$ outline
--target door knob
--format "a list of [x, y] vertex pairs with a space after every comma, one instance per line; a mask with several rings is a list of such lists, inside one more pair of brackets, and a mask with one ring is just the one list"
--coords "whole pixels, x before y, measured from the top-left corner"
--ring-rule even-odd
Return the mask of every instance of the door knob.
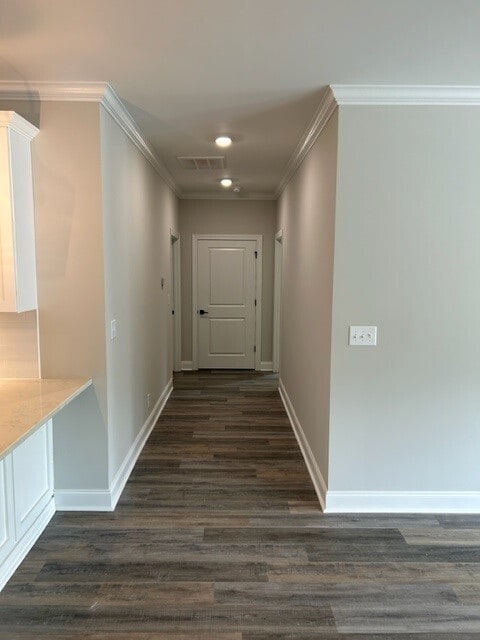
[[206, 311], [202, 309], [201, 309], [198, 311], [199, 315], [208, 315], [208, 311]]

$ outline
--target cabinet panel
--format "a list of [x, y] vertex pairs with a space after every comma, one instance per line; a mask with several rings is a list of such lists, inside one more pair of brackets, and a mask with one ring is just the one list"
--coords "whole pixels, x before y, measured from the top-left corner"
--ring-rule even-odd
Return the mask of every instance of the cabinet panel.
[[9, 312], [22, 312], [35, 309], [37, 305], [35, 255], [34, 208], [31, 151], [31, 141], [38, 132], [36, 128], [13, 111], [0, 111], [0, 296], [0, 311]]
[[12, 453], [13, 480], [14, 490], [15, 516], [15, 535], [17, 542], [32, 525], [52, 498], [53, 494], [52, 465], [51, 420], [22, 442]]
[[14, 536], [13, 498], [11, 456], [0, 460], [0, 563], [6, 558], [14, 546], [15, 541]]

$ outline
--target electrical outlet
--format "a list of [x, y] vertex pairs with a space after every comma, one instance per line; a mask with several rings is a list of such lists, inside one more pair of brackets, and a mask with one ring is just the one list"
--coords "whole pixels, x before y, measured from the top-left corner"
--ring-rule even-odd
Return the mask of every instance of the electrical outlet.
[[112, 319], [110, 325], [110, 336], [111, 340], [114, 340], [117, 336], [117, 324], [115, 319]]
[[377, 326], [349, 326], [349, 346], [376, 346], [377, 342]]

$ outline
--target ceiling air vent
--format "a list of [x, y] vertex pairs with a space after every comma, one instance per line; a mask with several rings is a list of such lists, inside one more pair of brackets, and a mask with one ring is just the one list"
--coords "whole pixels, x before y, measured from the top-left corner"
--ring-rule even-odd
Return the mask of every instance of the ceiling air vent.
[[179, 157], [177, 158], [182, 168], [189, 170], [221, 170], [226, 167], [225, 156], [209, 156], [207, 157]]

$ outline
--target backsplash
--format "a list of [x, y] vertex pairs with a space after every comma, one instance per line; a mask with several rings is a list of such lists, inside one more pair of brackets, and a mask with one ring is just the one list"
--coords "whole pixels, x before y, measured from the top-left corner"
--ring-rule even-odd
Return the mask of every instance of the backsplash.
[[40, 374], [38, 355], [38, 324], [36, 311], [31, 311], [19, 314], [11, 313], [0, 313], [0, 378], [38, 378]]

